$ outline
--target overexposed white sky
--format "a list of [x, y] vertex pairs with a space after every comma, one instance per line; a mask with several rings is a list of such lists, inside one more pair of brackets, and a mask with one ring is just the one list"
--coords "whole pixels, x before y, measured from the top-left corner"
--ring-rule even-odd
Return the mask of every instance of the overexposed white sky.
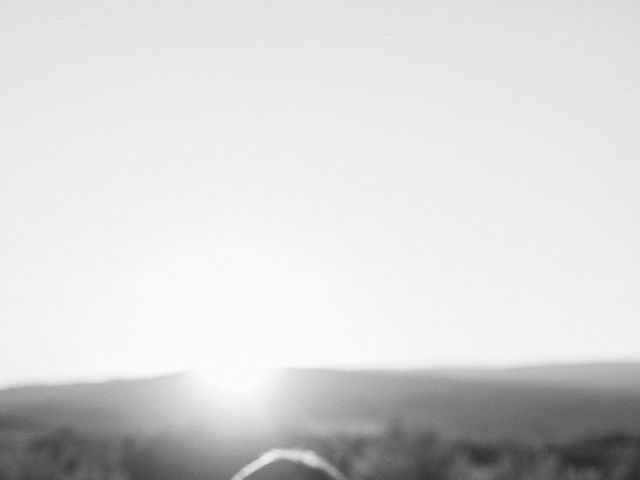
[[0, 383], [139, 375], [233, 363], [352, 367], [500, 366], [544, 362], [640, 360], [640, 28], [640, 5], [633, 1], [605, 1], [213, 0], [174, 1], [158, 0], [2, 0], [0, 10]]

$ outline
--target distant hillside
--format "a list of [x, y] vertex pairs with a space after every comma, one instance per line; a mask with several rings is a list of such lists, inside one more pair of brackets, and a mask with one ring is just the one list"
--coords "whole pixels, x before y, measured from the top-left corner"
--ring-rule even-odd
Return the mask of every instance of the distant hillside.
[[575, 387], [585, 389], [622, 392], [640, 392], [640, 364], [634, 363], [596, 363], [594, 364], [566, 365], [553, 365], [500, 369], [453, 369], [422, 371], [423, 375], [430, 376], [440, 374], [446, 377], [467, 380], [478, 379], [540, 384], [552, 384], [565, 387]]
[[259, 411], [233, 410], [228, 402], [197, 389], [190, 374], [179, 374], [149, 379], [112, 381], [107, 383], [23, 387], [0, 391], [0, 427], [29, 430], [37, 430], [68, 426], [87, 431], [116, 434], [158, 432], [208, 424], [221, 428], [236, 428], [229, 417], [242, 415], [242, 428], [249, 431], [269, 425], [290, 429], [335, 429], [381, 428], [394, 421], [408, 428], [431, 428], [453, 436], [514, 438], [528, 440], [557, 439], [604, 431], [640, 431], [640, 364], [601, 365], [523, 368], [504, 370], [446, 370], [410, 372], [306, 370], [282, 370], [276, 375], [270, 392], [268, 406]]

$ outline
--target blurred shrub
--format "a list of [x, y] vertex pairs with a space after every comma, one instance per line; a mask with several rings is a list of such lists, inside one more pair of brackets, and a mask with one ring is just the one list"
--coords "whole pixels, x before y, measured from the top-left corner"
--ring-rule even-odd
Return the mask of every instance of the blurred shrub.
[[45, 434], [28, 437], [16, 436], [13, 442], [5, 441], [0, 446], [0, 480], [131, 480], [122, 468], [121, 456], [122, 442], [118, 440], [105, 438], [92, 438], [80, 435], [70, 430], [61, 430]]
[[303, 432], [289, 432], [277, 438], [258, 435], [230, 437], [214, 428], [197, 428], [147, 437], [125, 439], [90, 437], [68, 430], [61, 430], [45, 434], [25, 436], [0, 436], [0, 480], [228, 480], [239, 468], [270, 447], [297, 447], [313, 449], [337, 466], [352, 480], [640, 480], [640, 435], [610, 434], [578, 439], [570, 442], [533, 446], [515, 442], [475, 441], [447, 439], [433, 432], [415, 432], [393, 423], [386, 432], [361, 434], [311, 434]]

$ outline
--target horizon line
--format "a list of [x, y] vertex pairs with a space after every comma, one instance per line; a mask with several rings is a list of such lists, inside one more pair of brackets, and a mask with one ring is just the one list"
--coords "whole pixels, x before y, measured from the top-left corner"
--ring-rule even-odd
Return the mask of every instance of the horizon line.
[[[465, 364], [442, 364], [423, 366], [415, 365], [397, 366], [381, 365], [359, 366], [319, 365], [281, 365], [264, 367], [269, 371], [274, 372], [286, 370], [311, 371], [344, 372], [414, 373], [425, 372], [452, 372], [471, 371], [475, 372], [488, 371], [506, 371], [551, 368], [640, 365], [640, 359], [617, 359], [590, 360], [525, 362], [523, 363], [475, 365]], [[34, 387], [52, 387], [59, 386], [101, 384], [116, 382], [143, 380], [151, 380], [159, 378], [191, 374], [207, 370], [207, 367], [175, 369], [146, 373], [137, 372], [129, 374], [123, 373], [87, 375], [64, 375], [54, 378], [38, 378], [0, 382], [0, 390], [5, 390]]]

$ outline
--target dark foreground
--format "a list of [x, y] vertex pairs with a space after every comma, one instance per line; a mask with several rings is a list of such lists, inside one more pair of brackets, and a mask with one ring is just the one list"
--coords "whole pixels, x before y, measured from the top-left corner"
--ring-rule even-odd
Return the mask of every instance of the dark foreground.
[[640, 480], [640, 363], [591, 365], [498, 370], [462, 370], [391, 372], [356, 372], [309, 370], [283, 370], [274, 378], [269, 390], [241, 401], [202, 390], [189, 374], [92, 384], [23, 387], [0, 391], [0, 480], [228, 480], [238, 469], [269, 448], [278, 447], [311, 448], [332, 462], [352, 480]]
[[3, 430], [0, 439], [0, 480], [226, 480], [242, 466], [270, 446], [311, 448], [324, 456], [354, 480], [557, 480], [635, 480], [640, 478], [640, 435], [622, 434], [608, 434], [559, 443], [533, 445], [515, 442], [449, 440], [430, 431], [407, 433], [400, 425], [390, 425], [387, 431], [373, 435], [317, 435], [291, 433], [271, 445], [261, 444], [265, 439], [222, 438], [213, 430], [206, 428], [134, 438], [81, 435], [69, 429], [37, 434]]

